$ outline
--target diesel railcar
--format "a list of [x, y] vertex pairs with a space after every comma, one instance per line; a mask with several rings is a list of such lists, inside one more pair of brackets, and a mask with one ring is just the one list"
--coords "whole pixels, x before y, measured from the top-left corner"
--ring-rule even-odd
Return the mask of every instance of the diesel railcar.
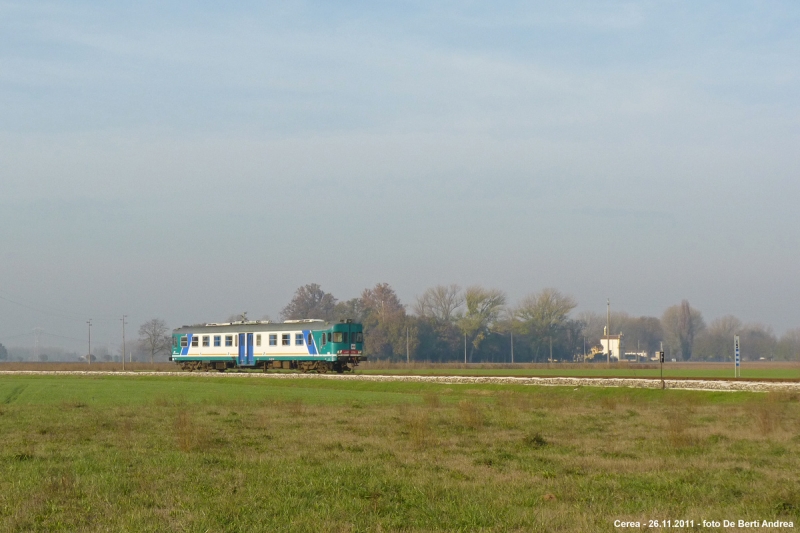
[[351, 371], [365, 358], [363, 354], [363, 325], [350, 321], [333, 322], [311, 319], [279, 322], [263, 321], [247, 321], [203, 324], [178, 328], [173, 331], [172, 360], [188, 371], [223, 371], [234, 368], [264, 369], [295, 369], [305, 372]]

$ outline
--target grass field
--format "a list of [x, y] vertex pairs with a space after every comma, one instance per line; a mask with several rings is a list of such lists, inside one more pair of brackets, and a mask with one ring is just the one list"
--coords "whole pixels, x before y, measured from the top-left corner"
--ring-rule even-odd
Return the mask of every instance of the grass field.
[[[391, 374], [436, 375], [550, 377], [556, 376], [577, 377], [618, 377], [655, 378], [660, 376], [660, 370], [657, 364], [618, 363], [607, 365], [602, 363], [576, 364], [569, 363], [537, 364], [526, 363], [514, 364], [499, 364], [425, 363], [421, 362], [403, 363], [379, 361], [368, 361], [357, 367], [356, 374]], [[700, 378], [733, 379], [733, 363], [669, 363], [664, 364], [663, 373], [665, 378]], [[800, 380], [800, 362], [751, 362], [743, 362], [741, 374], [743, 379], [761, 379]], [[121, 371], [122, 363], [94, 363], [90, 365], [78, 363], [0, 363], [0, 370], [44, 370], [49, 371], [74, 370]], [[180, 372], [179, 367], [173, 363], [135, 363], [126, 365], [127, 371], [149, 371]]]
[[138, 376], [2, 376], [0, 383], [0, 531], [613, 531], [613, 520], [785, 519], [800, 524], [800, 402], [797, 395], [619, 389], [300, 380]]
[[[491, 368], [475, 369], [452, 369], [444, 368], [412, 369], [359, 369], [356, 373], [370, 374], [451, 375], [474, 376], [487, 376], [552, 377], [556, 376], [573, 377], [614, 377], [657, 378], [661, 375], [659, 369], [605, 368], [581, 368], [569, 369], [551, 368], [529, 369], [495, 369]], [[668, 368], [663, 373], [664, 378], [699, 378], [733, 379], [733, 371], [720, 369], [702, 369]], [[800, 370], [778, 369], [752, 369], [747, 372], [742, 372], [742, 379], [780, 379], [795, 380], [800, 379]]]
[[[586, 364], [557, 363], [553, 364], [477, 364], [443, 363], [445, 364], [367, 362], [359, 367], [358, 372], [368, 374], [391, 374], [495, 376], [535, 376], [550, 377], [555, 376], [578, 377], [660, 377], [661, 371], [658, 364], [619, 363], [608, 365], [602, 363]], [[663, 365], [663, 374], [665, 378], [733, 378], [734, 370], [732, 363], [674, 363], [670, 362]], [[741, 368], [741, 377], [747, 379], [782, 379], [793, 380], [800, 379], [800, 362], [745, 362]]]

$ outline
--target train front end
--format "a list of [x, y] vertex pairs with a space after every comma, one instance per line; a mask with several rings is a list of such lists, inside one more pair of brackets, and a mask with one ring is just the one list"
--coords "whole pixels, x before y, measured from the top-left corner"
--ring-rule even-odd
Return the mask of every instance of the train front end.
[[359, 323], [355, 323], [351, 320], [347, 320], [333, 325], [329, 333], [330, 337], [329, 353], [336, 356], [336, 361], [341, 365], [357, 366], [359, 362], [366, 359], [363, 350], [363, 326]]

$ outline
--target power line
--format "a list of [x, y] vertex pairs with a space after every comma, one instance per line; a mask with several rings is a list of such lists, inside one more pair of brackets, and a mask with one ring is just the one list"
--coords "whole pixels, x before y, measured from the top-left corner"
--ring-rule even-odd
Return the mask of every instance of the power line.
[[[82, 343], [86, 341], [86, 339], [80, 339], [72, 337], [50, 333], [42, 332], [37, 333], [40, 335], [65, 339], [81, 342]], [[0, 338], [5, 341], [16, 338], [29, 336], [33, 336], [38, 334], [34, 331], [13, 335]]]
[[[46, 310], [36, 306], [34, 306], [0, 295], [0, 299], [40, 313], [46, 314], [64, 319], [85, 321], [85, 317], [75, 314], [59, 310], [56, 311], [52, 310]], [[98, 319], [104, 321], [115, 321], [119, 319], [113, 318], [104, 318]], [[7, 291], [0, 291], [9, 294]]]
[[34, 335], [33, 334], [33, 332], [28, 332], [24, 333], [2, 337], [2, 340], [14, 339], [15, 338]]
[[72, 337], [55, 334], [49, 333], [42, 333], [42, 335], [53, 337], [55, 337], [83, 342], [86, 340], [84, 339], [80, 339]]

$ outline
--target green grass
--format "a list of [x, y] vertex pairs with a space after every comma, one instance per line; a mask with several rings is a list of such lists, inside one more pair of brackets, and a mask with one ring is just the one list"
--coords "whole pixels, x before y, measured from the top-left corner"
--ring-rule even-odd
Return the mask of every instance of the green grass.
[[[545, 377], [557, 376], [570, 377], [644, 377], [656, 378], [661, 376], [659, 369], [613, 368], [607, 368], [600, 365], [596, 368], [573, 368], [565, 365], [561, 368], [554, 364], [553, 368], [438, 368], [410, 368], [358, 369], [356, 373], [370, 374], [450, 375], [477, 376], [492, 376]], [[733, 365], [728, 368], [696, 368], [676, 367], [666, 364], [662, 375], [666, 378], [733, 378]], [[800, 367], [792, 368], [759, 368], [742, 369], [741, 378], [800, 379]]]
[[660, 390], [368, 382], [242, 378], [82, 376], [0, 376], [0, 531], [613, 531], [613, 519], [781, 518], [800, 523], [800, 464], [800, 403], [797, 395]]

